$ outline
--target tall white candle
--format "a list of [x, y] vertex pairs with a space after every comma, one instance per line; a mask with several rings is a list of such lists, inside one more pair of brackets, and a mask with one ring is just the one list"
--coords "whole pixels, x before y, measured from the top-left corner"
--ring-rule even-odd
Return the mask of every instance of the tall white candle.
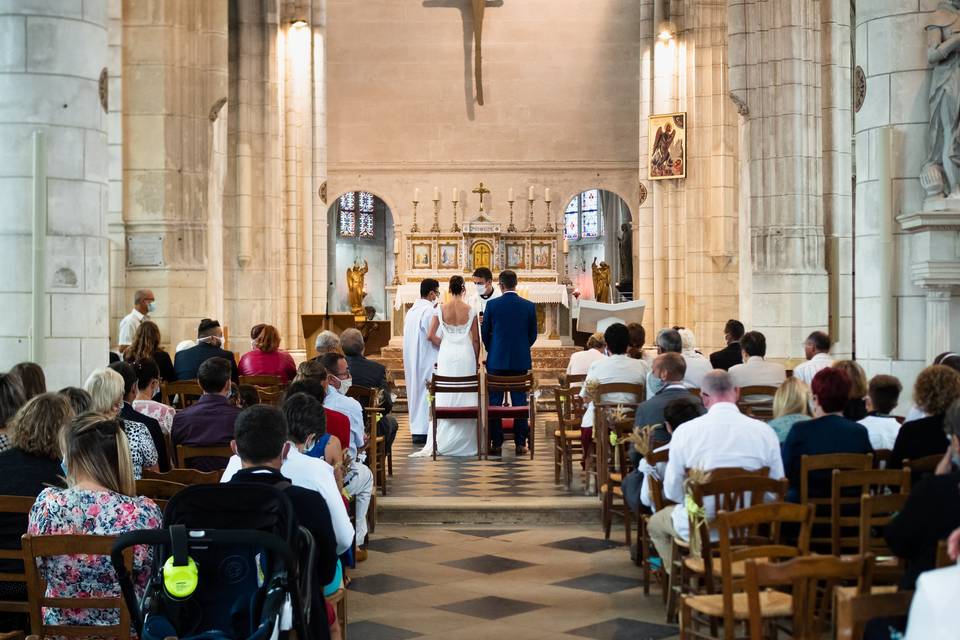
[[419, 188], [415, 188], [414, 191], [414, 196], [413, 201], [418, 202], [420, 201], [420, 192]]
[[531, 201], [535, 199], [534, 191], [534, 187], [531, 185], [528, 190], [528, 200], [532, 200]]
[[394, 240], [393, 248], [393, 252], [395, 255], [400, 253], [400, 248], [401, 246], [399, 237], [395, 237]]
[[433, 200], [435, 201], [439, 201], [440, 199], [440, 188], [435, 186]]
[[458, 202], [459, 198], [459, 190], [458, 188], [454, 188], [452, 192], [452, 195], [451, 200], [454, 202]]
[[514, 202], [514, 189], [509, 187], [508, 192], [508, 201], [510, 202]]
[[568, 254], [569, 252], [569, 240], [566, 238], [564, 238], [562, 246], [562, 250], [564, 254]]
[[544, 201], [549, 202], [551, 201], [551, 192], [550, 188], [546, 188], [544, 192]]

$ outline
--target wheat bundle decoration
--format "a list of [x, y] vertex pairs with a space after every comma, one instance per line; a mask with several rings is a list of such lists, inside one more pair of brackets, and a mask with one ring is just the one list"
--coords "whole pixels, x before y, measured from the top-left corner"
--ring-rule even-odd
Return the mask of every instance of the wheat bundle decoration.
[[703, 469], [690, 469], [684, 484], [685, 504], [690, 520], [690, 526], [689, 537], [691, 553], [696, 557], [700, 557], [701, 546], [700, 541], [700, 527], [708, 523], [705, 507], [697, 504], [693, 496], [693, 485], [709, 481], [710, 471]]
[[632, 443], [634, 449], [638, 452], [641, 457], [646, 457], [652, 450], [651, 441], [654, 430], [661, 425], [657, 424], [639, 426], [635, 426], [632, 432], [619, 441]]

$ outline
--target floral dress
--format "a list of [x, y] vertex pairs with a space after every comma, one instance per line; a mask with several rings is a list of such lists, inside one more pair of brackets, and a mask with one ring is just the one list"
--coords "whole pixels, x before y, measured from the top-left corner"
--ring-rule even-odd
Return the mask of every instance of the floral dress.
[[173, 419], [176, 412], [174, 408], [152, 400], [136, 400], [131, 404], [135, 410], [156, 420], [165, 434], [170, 434], [172, 427]]
[[8, 435], [4, 433], [0, 433], [0, 452], [5, 451], [12, 448], [12, 443]]
[[143, 468], [155, 467], [158, 463], [158, 454], [148, 429], [143, 423], [123, 419], [124, 425], [124, 431], [128, 439], [132, 460], [135, 479], [141, 479]]
[[[144, 497], [130, 497], [108, 491], [94, 491], [72, 488], [46, 488], [38, 497], [29, 514], [28, 533], [34, 535], [62, 535], [66, 534], [115, 535], [134, 530], [161, 528], [162, 510], [151, 500]], [[109, 556], [69, 555], [44, 558], [38, 562], [39, 569], [47, 584], [46, 595], [50, 597], [118, 597], [120, 591]], [[44, 624], [57, 625], [109, 625], [118, 623], [119, 615], [116, 609], [75, 610], [44, 608]], [[132, 577], [138, 597], [142, 596], [149, 578], [152, 552], [148, 546], [134, 547]]]

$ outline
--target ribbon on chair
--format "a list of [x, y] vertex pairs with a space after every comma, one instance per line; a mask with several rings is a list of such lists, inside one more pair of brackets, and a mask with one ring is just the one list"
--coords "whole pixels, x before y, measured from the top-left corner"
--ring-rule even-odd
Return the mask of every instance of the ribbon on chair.
[[684, 491], [685, 495], [684, 502], [690, 521], [690, 529], [689, 534], [691, 554], [699, 558], [701, 549], [700, 536], [700, 527], [709, 523], [705, 508], [697, 504], [693, 496], [693, 484], [706, 482], [709, 478], [709, 471], [702, 469], [691, 469], [684, 483]]

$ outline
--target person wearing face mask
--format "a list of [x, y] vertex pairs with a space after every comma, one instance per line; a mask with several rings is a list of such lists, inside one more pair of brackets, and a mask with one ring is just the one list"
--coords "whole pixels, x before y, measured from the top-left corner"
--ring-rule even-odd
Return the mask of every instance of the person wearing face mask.
[[885, 528], [884, 534], [891, 551], [906, 561], [905, 572], [900, 583], [901, 590], [913, 590], [917, 578], [922, 572], [934, 568], [938, 542], [947, 538], [953, 530], [960, 526], [960, 426], [960, 400], [955, 400], [946, 411], [943, 422], [945, 430], [950, 438], [950, 446], [934, 474], [925, 477], [913, 487], [903, 508]]
[[170, 433], [176, 412], [174, 408], [153, 400], [160, 388], [159, 369], [155, 361], [149, 358], [137, 360], [134, 366], [137, 375], [137, 393], [132, 405], [133, 409], [156, 420], [159, 424], [164, 433]]
[[196, 346], [177, 352], [175, 356], [174, 367], [177, 380], [192, 380], [197, 378], [200, 366], [208, 359], [218, 357], [227, 360], [231, 366], [231, 378], [235, 383], [239, 383], [239, 374], [237, 364], [233, 353], [222, 348], [223, 340], [223, 331], [220, 323], [216, 320], [206, 318], [201, 320], [198, 329], [198, 338]]
[[131, 345], [138, 328], [143, 321], [150, 319], [148, 314], [154, 312], [156, 308], [154, 295], [150, 289], [140, 289], [135, 292], [134, 299], [134, 306], [130, 313], [121, 320], [119, 327], [118, 339], [119, 351], [122, 352], [125, 347]]
[[492, 273], [490, 269], [485, 267], [480, 267], [473, 272], [474, 290], [468, 298], [468, 303], [473, 307], [475, 312], [481, 321], [488, 302], [501, 296], [501, 292], [494, 286]]
[[440, 286], [437, 280], [426, 277], [420, 284], [420, 299], [415, 302], [405, 315], [403, 337], [403, 356], [410, 429], [414, 445], [425, 445], [430, 422], [427, 381], [432, 377], [439, 350], [428, 338], [430, 326], [437, 312], [436, 305], [440, 298]]
[[358, 401], [346, 395], [353, 382], [345, 356], [338, 353], [329, 353], [323, 356], [321, 363], [327, 375], [327, 392], [323, 403], [325, 407], [347, 416], [350, 423], [350, 441], [346, 446], [352, 458], [362, 461], [366, 454], [358, 454], [358, 450], [362, 449], [365, 442], [365, 435], [363, 417], [363, 409]]

